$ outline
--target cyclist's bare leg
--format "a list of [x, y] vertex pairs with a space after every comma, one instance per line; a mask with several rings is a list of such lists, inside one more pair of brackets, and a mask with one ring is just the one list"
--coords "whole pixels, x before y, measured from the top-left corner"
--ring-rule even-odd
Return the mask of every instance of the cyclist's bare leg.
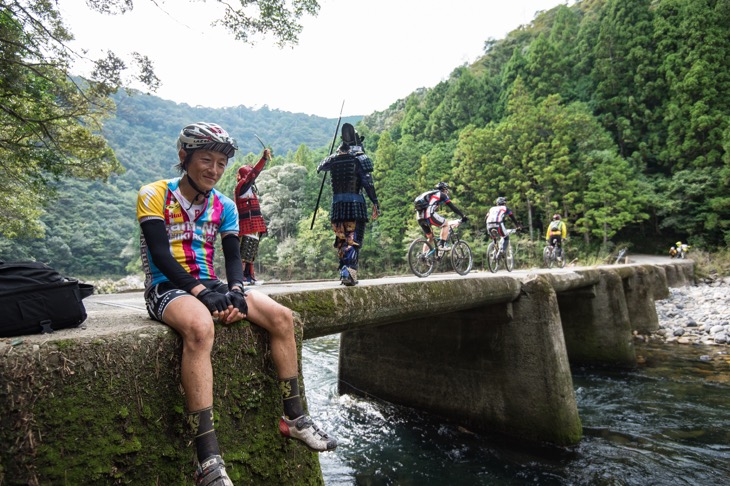
[[[427, 240], [432, 245], [430, 246], [435, 246], [435, 240], [434, 242], [433, 232], [431, 231], [425, 235]], [[423, 246], [423, 250], [421, 250], [425, 253], [429, 250], [428, 246], [424, 244]]]
[[445, 224], [441, 226], [440, 232], [440, 236], [441, 240], [445, 242], [448, 238], [448, 230], [449, 228], [447, 223], [443, 223]]

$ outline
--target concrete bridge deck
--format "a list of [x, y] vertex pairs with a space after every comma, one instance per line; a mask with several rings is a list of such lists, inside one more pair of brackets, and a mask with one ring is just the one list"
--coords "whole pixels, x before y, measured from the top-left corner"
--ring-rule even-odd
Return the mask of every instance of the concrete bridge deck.
[[[297, 312], [296, 326], [298, 345], [306, 339], [340, 332], [339, 393], [370, 394], [389, 401], [435, 413], [475, 431], [492, 431], [532, 441], [569, 445], [579, 442], [583, 433], [575, 399], [570, 366], [577, 363], [627, 367], [635, 365], [632, 330], [650, 331], [658, 325], [654, 300], [668, 297], [668, 287], [694, 283], [693, 262], [659, 259], [625, 265], [490, 273], [436, 274], [423, 279], [409, 276], [364, 280], [357, 287], [342, 287], [336, 281], [281, 283], [256, 287]], [[0, 478], [28, 484], [66, 482], [92, 475], [102, 484], [122, 474], [128, 480], [145, 483], [156, 477], [159, 484], [183, 484], [188, 465], [184, 451], [189, 450], [179, 430], [184, 401], [179, 389], [180, 339], [167, 327], [148, 318], [141, 292], [94, 296], [83, 300], [89, 316], [80, 328], [0, 340], [0, 440], [12, 446], [3, 451]], [[295, 463], [310, 485], [321, 475], [316, 457], [277, 436], [275, 422], [281, 407], [266, 334], [254, 326], [236, 325], [217, 333], [214, 361], [216, 414], [220, 417], [219, 439], [227, 451], [238, 451], [225, 457], [235, 483], [291, 484], [288, 472]], [[162, 458], [135, 453], [139, 450], [169, 443]]]
[[[693, 267], [690, 260], [677, 261], [662, 257], [643, 256], [625, 265], [609, 265], [555, 269], [526, 269], [509, 272], [502, 270], [494, 274], [487, 272], [473, 272], [463, 277], [452, 272], [434, 274], [426, 278], [420, 278], [410, 275], [361, 280], [359, 286], [348, 288], [340, 285], [338, 281], [300, 281], [273, 283], [253, 287], [258, 291], [266, 293], [299, 313], [304, 321], [304, 340], [363, 327], [377, 326], [393, 322], [512, 301], [517, 298], [523, 283], [540, 275], [545, 276], [558, 294], [582, 288], [590, 288], [598, 282], [600, 271], [615, 271], [625, 279], [636, 274], [636, 268], [658, 269], [661, 274], [650, 280], [649, 284], [658, 284], [651, 299], [666, 298], [666, 286], [687, 285], [693, 278]], [[104, 334], [161, 325], [148, 318], [141, 290], [127, 293], [94, 295], [83, 300], [89, 317], [80, 328], [53, 334], [22, 337], [33, 342], [93, 334]], [[677, 268], [689, 268], [678, 272]]]

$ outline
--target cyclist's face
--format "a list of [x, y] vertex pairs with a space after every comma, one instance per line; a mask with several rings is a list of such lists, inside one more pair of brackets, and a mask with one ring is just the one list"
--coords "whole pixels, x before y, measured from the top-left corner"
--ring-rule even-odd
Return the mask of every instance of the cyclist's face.
[[204, 191], [211, 190], [221, 178], [226, 168], [228, 161], [227, 157], [224, 153], [202, 149], [194, 151], [187, 166], [187, 171], [188, 177], [192, 179], [198, 187]]

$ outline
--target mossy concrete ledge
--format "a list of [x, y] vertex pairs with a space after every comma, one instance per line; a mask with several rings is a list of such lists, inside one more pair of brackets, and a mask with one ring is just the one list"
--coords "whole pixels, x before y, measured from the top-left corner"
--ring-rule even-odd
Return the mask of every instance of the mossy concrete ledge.
[[518, 297], [521, 287], [520, 280], [507, 276], [496, 276], [489, 278], [470, 278], [444, 280], [424, 279], [413, 282], [400, 282], [383, 285], [359, 285], [355, 287], [340, 287], [306, 291], [272, 294], [272, 298], [299, 313], [304, 323], [304, 340], [345, 331], [422, 318], [428, 318], [434, 315], [512, 301]]
[[[94, 484], [193, 485], [194, 456], [191, 436], [185, 428], [184, 398], [180, 385], [181, 340], [174, 331], [145, 317], [145, 312], [126, 307], [101, 307], [87, 300], [89, 319], [81, 328], [0, 341], [0, 440], [1, 444], [0, 485], [79, 485]], [[283, 438], [278, 432], [278, 418], [281, 413], [281, 401], [269, 346], [268, 334], [243, 321], [227, 328], [217, 327], [214, 354], [216, 428], [227, 470], [235, 484], [292, 484], [323, 485], [318, 456], [299, 443]], [[297, 340], [301, 357], [302, 323], [296, 319]]]

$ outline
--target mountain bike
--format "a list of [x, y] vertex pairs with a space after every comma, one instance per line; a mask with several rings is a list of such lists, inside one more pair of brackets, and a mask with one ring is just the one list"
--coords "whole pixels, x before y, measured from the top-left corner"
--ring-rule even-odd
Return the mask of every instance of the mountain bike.
[[[488, 268], [492, 273], [496, 273], [500, 266], [500, 261], [508, 271], [511, 272], [514, 267], [514, 255], [510, 241], [503, 250], [505, 237], [500, 237], [497, 228], [492, 228], [489, 232], [489, 236], [492, 240], [487, 247], [486, 259]], [[506, 236], [516, 233], [521, 228], [515, 228], [506, 230]]]
[[408, 251], [408, 262], [411, 270], [417, 277], [428, 277], [443, 260], [449, 258], [453, 269], [460, 275], [465, 275], [470, 272], [473, 262], [472, 251], [468, 244], [461, 239], [456, 229], [460, 225], [460, 220], [452, 220], [448, 222], [449, 228], [448, 236], [445, 241], [448, 246], [444, 249], [438, 245], [442, 240], [437, 237], [435, 246], [424, 237], [415, 239], [411, 244]]
[[555, 245], [555, 240], [553, 240], [551, 245], [551, 243], [546, 244], [543, 251], [543, 257], [544, 263], [547, 268], [550, 268], [556, 265], [560, 268], [564, 267], [566, 263], [565, 258], [564, 249], [562, 250], [562, 254], [560, 258], [558, 258], [557, 253], [557, 245]]

